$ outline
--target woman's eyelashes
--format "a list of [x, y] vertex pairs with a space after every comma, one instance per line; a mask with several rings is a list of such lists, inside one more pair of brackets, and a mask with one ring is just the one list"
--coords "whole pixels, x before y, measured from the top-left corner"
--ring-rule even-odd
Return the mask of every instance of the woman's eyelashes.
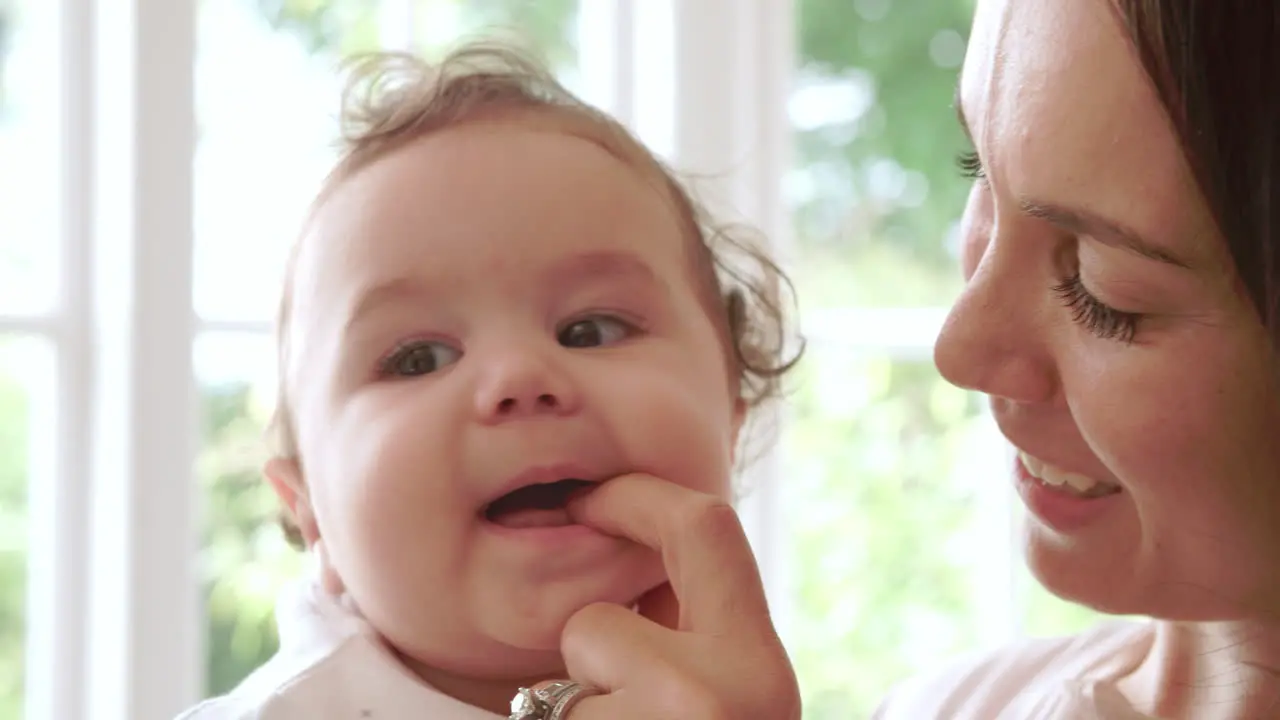
[[980, 181], [985, 179], [985, 172], [981, 162], [976, 151], [970, 150], [958, 154], [955, 159], [956, 168], [963, 177], [976, 181]]
[[1127, 344], [1132, 343], [1143, 315], [1139, 313], [1120, 311], [1102, 302], [1087, 289], [1078, 270], [1071, 275], [1053, 287], [1053, 291], [1071, 312], [1074, 321], [1098, 337], [1107, 340], [1114, 340]]
[[[414, 340], [402, 343], [378, 362], [377, 375], [381, 379], [417, 377], [434, 373], [459, 361], [465, 352], [453, 344], [438, 340]], [[577, 317], [558, 326], [555, 331], [555, 340], [560, 346], [571, 349], [586, 349], [610, 346], [631, 338], [641, 332], [639, 324], [612, 314], [597, 313]]]
[[[1051, 288], [1054, 293], [1070, 311], [1075, 322], [1102, 339], [1114, 340], [1128, 344], [1132, 342], [1143, 314], [1118, 310], [1104, 303], [1091, 293], [1082, 281], [1080, 273], [1076, 271]], [[977, 182], [985, 182], [985, 171], [976, 151], [970, 150], [958, 154], [954, 162], [961, 176]]]

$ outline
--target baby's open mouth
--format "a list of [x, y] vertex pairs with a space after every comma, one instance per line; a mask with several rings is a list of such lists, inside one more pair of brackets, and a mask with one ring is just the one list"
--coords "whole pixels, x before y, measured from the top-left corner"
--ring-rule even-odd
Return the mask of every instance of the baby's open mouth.
[[484, 508], [483, 515], [486, 520], [500, 526], [515, 529], [561, 527], [575, 524], [567, 512], [567, 504], [574, 491], [597, 484], [596, 482], [572, 478], [567, 478], [556, 482], [527, 485], [500, 497]]

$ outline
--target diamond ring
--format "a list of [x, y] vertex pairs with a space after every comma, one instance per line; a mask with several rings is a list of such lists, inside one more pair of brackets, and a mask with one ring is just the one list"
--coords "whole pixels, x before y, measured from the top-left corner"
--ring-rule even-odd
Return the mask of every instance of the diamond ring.
[[601, 694], [600, 691], [572, 680], [553, 680], [539, 683], [529, 688], [520, 688], [511, 703], [511, 713], [507, 720], [565, 720], [568, 711], [581, 700], [588, 696]]

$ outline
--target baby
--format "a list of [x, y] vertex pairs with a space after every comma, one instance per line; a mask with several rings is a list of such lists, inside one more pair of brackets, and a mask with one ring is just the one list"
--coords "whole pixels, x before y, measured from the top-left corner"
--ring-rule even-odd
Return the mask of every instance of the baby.
[[645, 473], [704, 492], [727, 497], [741, 429], [750, 412], [777, 395], [779, 379], [791, 368], [778, 293], [787, 280], [760, 252], [711, 225], [670, 172], [617, 122], [576, 99], [535, 63], [500, 47], [472, 44], [432, 67], [409, 55], [375, 55], [358, 62], [343, 105], [344, 151], [309, 213], [289, 267], [279, 319], [280, 395], [274, 427], [277, 447], [264, 472], [286, 508], [292, 537], [312, 554], [316, 574], [283, 599], [278, 610], [281, 649], [232, 693], [190, 709], [184, 718], [347, 718], [490, 719], [504, 716], [518, 688], [564, 675], [558, 636], [571, 614], [596, 601], [629, 605], [666, 581], [660, 556], [648, 549], [572, 522], [565, 508], [570, 494], [622, 474]]

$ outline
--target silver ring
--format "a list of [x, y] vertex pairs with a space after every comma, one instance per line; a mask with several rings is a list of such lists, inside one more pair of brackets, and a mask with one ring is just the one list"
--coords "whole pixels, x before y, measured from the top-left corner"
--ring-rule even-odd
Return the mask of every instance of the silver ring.
[[511, 703], [511, 712], [507, 720], [564, 720], [570, 709], [587, 696], [602, 694], [600, 691], [572, 680], [552, 680], [536, 684], [530, 688], [520, 688]]
[[580, 684], [574, 683], [572, 687], [562, 693], [553, 708], [547, 720], [565, 720], [569, 710], [582, 700], [593, 695], [601, 694], [599, 690]]

